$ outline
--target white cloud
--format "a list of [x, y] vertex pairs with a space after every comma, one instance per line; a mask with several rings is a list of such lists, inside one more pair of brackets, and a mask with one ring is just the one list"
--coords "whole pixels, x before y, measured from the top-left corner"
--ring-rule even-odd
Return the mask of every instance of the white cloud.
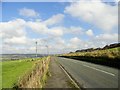
[[53, 25], [59, 23], [63, 20], [64, 16], [63, 14], [58, 14], [54, 15], [45, 21], [43, 22], [47, 25]]
[[70, 51], [68, 52], [73, 51], [74, 51], [82, 49], [91, 48], [95, 47], [94, 41], [86, 40], [81, 40], [81, 39], [77, 37], [73, 37], [73, 39], [72, 37], [68, 43], [67, 42], [65, 49], [66, 47], [67, 51]]
[[56, 37], [58, 38], [54, 38], [53, 41], [55, 42], [51, 43], [51, 48], [52, 50], [57, 49], [55, 50], [60, 50], [64, 48], [65, 48], [66, 44], [64, 39], [60, 37]]
[[34, 32], [36, 32], [40, 34], [51, 36], [55, 36], [56, 37], [64, 35], [63, 34], [63, 32], [61, 28], [57, 27], [48, 28], [43, 22], [27, 22], [27, 27], [31, 28]]
[[[49, 30], [51, 30], [51, 33], [55, 31], [56, 32], [52, 34], [56, 35], [60, 36], [65, 35], [75, 35], [73, 36], [78, 35], [82, 35], [86, 32], [85, 31], [82, 27], [78, 26], [75, 27], [75, 26], [66, 27], [62, 26], [55, 26], [57, 27], [53, 27]], [[58, 34], [59, 34], [60, 35], [58, 35]]]
[[35, 10], [26, 8], [23, 8], [19, 10], [19, 14], [23, 16], [30, 17], [35, 17], [39, 16], [39, 12], [38, 14]]
[[118, 42], [118, 34], [117, 33], [113, 33], [109, 34], [110, 33], [106, 33], [98, 35], [94, 38], [98, 41], [110, 42], [108, 43], [112, 42], [110, 43], [117, 42]]
[[50, 35], [58, 37], [63, 35], [63, 30], [61, 28], [57, 27], [54, 27], [48, 30], [48, 35]]
[[7, 22], [0, 23], [0, 29], [2, 33], [2, 38], [11, 38], [15, 36], [18, 37], [25, 36], [26, 32], [24, 31], [25, 29], [25, 24], [26, 22], [22, 19], [17, 19], [15, 20], [14, 20]]
[[[14, 46], [14, 49], [13, 48], [11, 49], [9, 50], [15, 50], [15, 48], [23, 46], [23, 47], [28, 48], [34, 44], [36, 42], [34, 41], [42, 42], [42, 46], [44, 44], [46, 44], [50, 42], [48, 41], [47, 41], [45, 42], [41, 39], [42, 37], [39, 39], [29, 38], [28, 35], [29, 30], [31, 30], [41, 35], [46, 35], [44, 36], [48, 37], [48, 40], [50, 39], [49, 38], [55, 38], [60, 37], [63, 35], [63, 31], [60, 29], [62, 28], [56, 27], [53, 28], [53, 27], [50, 28], [41, 21], [36, 21], [38, 22], [32, 21], [26, 21], [22, 19], [15, 19], [7, 22], [2, 22], [0, 25], [0, 31], [1, 29], [0, 33], [1, 32], [0, 36], [3, 40], [3, 46], [5, 45]], [[63, 43], [64, 41], [63, 42], [60, 38], [59, 41], [60, 39], [60, 43]], [[8, 50], [3, 50], [6, 51]]]
[[24, 36], [22, 37], [14, 37], [5, 39], [4, 42], [6, 44], [12, 44], [16, 45], [17, 43], [17, 45], [26, 44], [27, 40], [28, 39]]
[[62, 48], [65, 44], [65, 40], [61, 38], [57, 38], [56, 42], [57, 40], [56, 44], [57, 42], [57, 45], [63, 45], [61, 46]]
[[69, 34], [76, 35], [82, 35], [84, 33], [84, 29], [81, 27], [80, 27], [70, 26], [72, 27], [64, 28], [64, 32]]
[[89, 36], [93, 36], [94, 34], [92, 30], [90, 29], [86, 31], [86, 34]]
[[48, 19], [44, 21], [40, 21], [36, 22], [31, 21], [27, 22], [27, 26], [29, 27], [34, 31], [40, 34], [48, 35], [49, 37], [49, 35], [52, 36], [57, 36], [55, 37], [59, 36], [62, 36], [63, 35], [63, 31], [61, 27], [52, 27], [50, 28], [47, 26], [56, 24], [61, 23], [62, 19], [63, 21], [64, 15], [62, 14], [57, 14], [55, 15], [54, 15]]
[[[57, 14], [44, 21], [40, 20], [32, 21], [26, 21], [22, 19], [17, 19], [6, 22], [2, 22], [0, 25], [0, 37], [2, 36], [3, 38], [3, 42], [6, 47], [4, 51], [5, 52], [16, 52], [31, 53], [35, 52], [35, 42], [38, 41], [38, 44], [42, 46], [38, 46], [40, 54], [41, 53], [46, 53], [46, 49], [45, 45], [48, 44], [51, 53], [54, 52], [61, 52], [62, 49], [64, 53], [68, 51], [68, 52], [72, 50], [82, 49], [85, 48], [96, 47], [104, 45], [107, 43], [117, 42], [118, 35], [115, 33], [106, 33], [98, 35], [95, 37], [90, 38], [87, 40], [83, 40], [82, 35], [95, 36], [92, 30], [90, 29], [86, 31], [85, 29], [79, 26], [79, 27], [72, 26], [68, 27], [65, 27], [61, 25], [62, 20], [63, 22], [64, 15], [62, 14]], [[81, 17], [86, 21], [90, 22], [95, 23], [96, 26], [98, 26], [96, 23], [98, 22], [99, 24], [102, 23], [107, 23], [102, 21], [101, 21], [93, 22], [94, 20], [92, 15], [95, 15], [95, 20], [96, 20], [99, 15], [96, 16], [95, 14], [97, 13], [96, 12], [90, 8], [91, 12], [91, 15], [89, 11], [88, 16], [86, 16], [83, 14]], [[40, 36], [44, 35], [43, 36], [47, 37], [46, 40], [43, 40], [43, 37], [39, 38], [31, 38], [27, 37], [29, 36], [27, 32], [29, 32], [29, 30], [31, 30], [38, 34]], [[63, 40], [62, 36], [67, 34], [70, 35], [75, 36], [72, 38], [67, 40], [65, 37]], [[80, 18], [79, 14], [78, 10], [80, 10], [76, 8], [75, 13], [78, 13], [76, 17]], [[88, 4], [88, 7], [92, 7], [91, 6], [91, 5]], [[110, 21], [106, 24], [110, 24], [111, 21]], [[100, 15], [101, 15], [101, 10], [99, 11]], [[25, 47], [23, 48], [27, 51], [24, 51], [22, 47]], [[77, 4], [78, 3], [75, 3], [75, 8]], [[111, 8], [113, 6], [110, 6], [110, 10]], [[101, 26], [103, 26], [103, 24], [99, 25]], [[85, 5], [83, 6], [87, 8]], [[10, 46], [11, 47], [13, 48], [10, 49]], [[113, 27], [113, 24], [112, 26], [109, 27]], [[82, 8], [84, 7], [82, 6], [81, 6]], [[87, 12], [87, 11], [85, 12], [86, 14]], [[98, 18], [99, 20], [100, 20], [100, 18]], [[105, 20], [103, 19], [101, 19], [101, 20]], [[77, 38], [80, 37], [82, 37], [81, 38]], [[72, 5], [71, 7], [73, 8]], [[106, 28], [105, 26], [104, 29]], [[9, 50], [6, 49], [8, 49], [9, 47]], [[68, 8], [70, 8], [69, 6]], [[82, 11], [84, 12], [84, 10]], [[74, 13], [73, 15], [75, 15]], [[30, 15], [29, 17], [31, 17]], [[114, 20], [112, 21], [114, 22]], [[106, 5], [105, 6], [106, 8]], [[66, 9], [67, 11], [67, 8]], [[84, 17], [85, 16], [85, 19]], [[2, 34], [1, 33], [2, 31]]]
[[75, 38], [71, 38], [70, 41], [71, 43], [76, 45], [80, 44], [81, 40], [77, 37], [73, 37]]
[[117, 26], [117, 6], [113, 6], [100, 2], [102, 1], [96, 2], [95, 2], [92, 0], [88, 1], [81, 2], [71, 3], [71, 5], [66, 7], [64, 12], [69, 14], [74, 17], [79, 18], [77, 19], [83, 20], [89, 23], [91, 23], [100, 28], [104, 30], [105, 31], [110, 31], [115, 27]]
[[41, 22], [38, 22], [28, 21], [26, 25], [27, 25], [27, 27], [31, 28], [33, 31], [38, 33], [43, 34], [47, 33], [48, 28], [47, 27], [46, 25]]
[[14, 19], [16, 20], [12, 20], [7, 22], [2, 22], [0, 25], [0, 29], [1, 31], [0, 32], [3, 34], [1, 36], [3, 40], [3, 45], [7, 44], [10, 45], [21, 45], [26, 44], [27, 39], [26, 34], [27, 34], [26, 29], [26, 21], [25, 21], [22, 19]]

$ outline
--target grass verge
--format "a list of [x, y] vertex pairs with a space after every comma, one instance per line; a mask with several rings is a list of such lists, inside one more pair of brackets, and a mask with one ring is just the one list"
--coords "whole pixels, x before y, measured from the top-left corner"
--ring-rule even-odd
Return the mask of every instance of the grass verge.
[[89, 52], [75, 52], [66, 54], [60, 55], [61, 57], [70, 58], [78, 60], [90, 62], [94, 63], [108, 66], [120, 69], [120, 47], [115, 48], [103, 50], [97, 50]]

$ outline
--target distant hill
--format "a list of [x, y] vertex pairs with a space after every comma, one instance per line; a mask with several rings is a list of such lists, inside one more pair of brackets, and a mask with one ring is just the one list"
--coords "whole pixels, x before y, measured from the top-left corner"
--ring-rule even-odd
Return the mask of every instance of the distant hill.
[[[79, 50], [74, 51], [76, 52], [89, 52], [97, 50], [104, 50], [113, 48], [120, 47], [120, 43], [116, 43], [108, 45], [107, 45], [102, 48], [94, 48], [96, 49], [92, 48], [85, 49]], [[71, 52], [70, 51], [70, 53], [71, 53]]]
[[120, 43], [116, 43], [114, 44], [106, 45], [106, 46], [101, 49], [108, 49], [113, 48], [120, 47]]

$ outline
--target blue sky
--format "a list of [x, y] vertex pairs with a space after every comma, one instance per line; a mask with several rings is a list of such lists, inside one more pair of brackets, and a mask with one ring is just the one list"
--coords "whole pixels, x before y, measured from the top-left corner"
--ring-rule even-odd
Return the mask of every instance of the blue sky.
[[7, 21], [14, 18], [20, 18], [18, 17], [25, 18], [25, 17], [20, 16], [18, 12], [19, 12], [19, 9], [26, 7], [24, 8], [28, 8], [33, 9], [38, 12], [39, 12], [41, 17], [42, 17], [43, 21], [45, 19], [47, 19], [53, 15], [59, 13], [63, 13], [65, 7], [68, 3], [67, 2], [63, 4], [54, 2], [29, 2], [31, 3], [25, 2], [4, 2], [2, 3], [3, 7], [2, 5], [3, 9], [3, 21]]
[[[16, 18], [21, 18], [25, 20], [28, 20], [29, 22], [30, 18], [19, 15], [19, 13], [18, 13], [21, 8], [26, 8], [33, 9], [39, 13], [40, 13], [40, 16], [35, 18], [33, 18], [34, 21], [37, 18], [41, 18], [39, 19], [45, 20], [49, 18], [53, 15], [60, 13], [62, 13], [63, 15], [65, 7], [69, 5], [71, 3], [67, 2], [61, 2], [63, 3], [59, 2], [60, 3], [56, 2], [31, 2], [30, 3], [24, 2], [13, 2], [15, 3], [11, 2], [12, 3], [8, 2], [5, 2], [1, 5], [3, 5], [3, 10], [2, 15], [3, 13], [3, 17], [2, 21], [4, 22], [12, 20]], [[95, 28], [91, 26], [94, 26], [89, 23], [87, 23], [81, 20], [81, 21], [76, 18], [71, 17], [71, 16], [66, 14], [66, 16], [64, 20], [63, 24], [65, 27], [69, 27], [73, 25], [74, 26], [81, 26], [86, 29], [89, 29], [90, 27]], [[65, 37], [67, 36], [64, 37], [69, 38], [70, 36]], [[95, 32], [96, 34], [100, 32]], [[33, 36], [37, 37], [36, 36], [36, 35], [32, 35]], [[29, 35], [31, 36], [31, 34]]]
[[[40, 19], [45, 20], [49, 18], [53, 15], [60, 13], [62, 13], [63, 15], [65, 7], [69, 5], [69, 2], [63, 2], [65, 3], [58, 2], [60, 3], [56, 2], [29, 2], [31, 3], [23, 2], [13, 2], [15, 3], [11, 2], [12, 3], [8, 2], [4, 2], [3, 5], [3, 13], [2, 11], [3, 17], [3, 22], [15, 19], [16, 18], [22, 18], [26, 20], [30, 20], [31, 19], [20, 15], [19, 14], [19, 9], [24, 8], [26, 8], [33, 9], [39, 13], [40, 13], [40, 16], [36, 18], [42, 18]], [[64, 22], [64, 26], [68, 27], [72, 25], [76, 26], [80, 26], [81, 24], [84, 28], [88, 28], [92, 25], [86, 23], [86, 22], [79, 21], [77, 18], [73, 18], [69, 15], [66, 15]]]
[[[21, 53], [25, 52], [26, 53], [35, 52], [35, 49], [34, 42], [37, 41], [39, 42], [39, 45], [41, 45], [39, 53], [45, 53], [45, 45], [48, 44], [52, 54], [53, 53], [54, 53], [74, 51], [78, 49], [89, 48], [103, 47], [105, 44], [109, 44], [117, 42], [117, 4], [113, 5], [114, 4], [107, 4], [103, 2], [94, 2], [94, 0], [90, 0], [92, 1], [84, 2], [77, 2], [73, 3], [71, 2], [3, 2], [2, 5], [2, 23], [0, 28], [2, 29], [3, 33], [3, 46], [7, 48], [12, 48], [9, 50], [4, 50], [4, 53], [9, 53], [11, 49], [13, 54], [14, 53]], [[113, 39], [111, 36], [114, 35]], [[28, 50], [29, 51], [24, 51], [24, 50]]]

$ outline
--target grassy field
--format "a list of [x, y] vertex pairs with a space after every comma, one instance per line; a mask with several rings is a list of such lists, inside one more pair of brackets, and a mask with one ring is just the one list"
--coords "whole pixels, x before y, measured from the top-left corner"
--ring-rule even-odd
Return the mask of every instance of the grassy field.
[[2, 88], [11, 88], [17, 83], [20, 78], [21, 77], [26, 73], [30, 71], [32, 68], [36, 60], [31, 61], [33, 60], [31, 59], [22, 59], [24, 60], [8, 61], [2, 62]]

